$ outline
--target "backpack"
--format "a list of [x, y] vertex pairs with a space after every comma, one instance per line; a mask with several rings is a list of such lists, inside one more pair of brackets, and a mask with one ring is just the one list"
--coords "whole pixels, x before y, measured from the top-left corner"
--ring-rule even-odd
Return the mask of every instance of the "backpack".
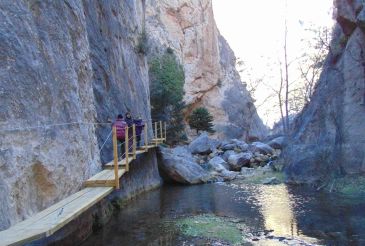
[[126, 122], [123, 120], [118, 120], [115, 122], [116, 130], [116, 135], [118, 140], [124, 140], [125, 138], [125, 129], [127, 126]]

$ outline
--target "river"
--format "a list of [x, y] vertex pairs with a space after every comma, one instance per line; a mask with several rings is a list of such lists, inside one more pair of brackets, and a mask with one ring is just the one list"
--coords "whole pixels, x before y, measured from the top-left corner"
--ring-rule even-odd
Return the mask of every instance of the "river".
[[131, 201], [115, 214], [110, 222], [104, 227], [85, 241], [82, 245], [200, 245], [365, 245], [365, 197], [353, 197], [315, 191], [309, 188], [288, 186], [284, 184], [268, 186], [264, 185], [243, 184], [237, 183], [219, 183], [191, 186], [164, 186], [156, 190], [141, 195]]

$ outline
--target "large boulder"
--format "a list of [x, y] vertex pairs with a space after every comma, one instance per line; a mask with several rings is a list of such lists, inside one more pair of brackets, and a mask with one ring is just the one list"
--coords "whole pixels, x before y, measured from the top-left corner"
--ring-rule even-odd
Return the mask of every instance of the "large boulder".
[[227, 162], [228, 162], [229, 157], [232, 155], [236, 154], [236, 152], [232, 150], [228, 150], [227, 152], [226, 150], [222, 156], [223, 160]]
[[210, 174], [194, 161], [194, 159], [186, 147], [179, 147], [172, 149], [161, 147], [159, 147], [158, 158], [158, 164], [161, 176], [165, 181], [169, 182], [173, 182], [183, 184], [196, 184], [203, 183], [207, 182], [210, 178]]
[[242, 167], [248, 165], [250, 162], [250, 160], [253, 156], [254, 155], [250, 152], [244, 152], [246, 153], [241, 153], [230, 155], [228, 159], [228, 163], [230, 167], [230, 170], [235, 171], [240, 171]]
[[221, 158], [222, 157], [217, 156], [213, 158], [208, 162], [208, 167], [213, 170], [220, 173], [228, 170], [226, 169], [229, 169], [229, 166], [226, 161]]
[[217, 175], [218, 176], [224, 180], [225, 181], [230, 181], [236, 178], [239, 174], [240, 173], [232, 171], [224, 170]]
[[286, 140], [285, 137], [281, 136], [282, 137], [278, 137], [274, 139], [273, 139], [267, 143], [268, 145], [274, 149], [282, 149], [284, 147], [285, 141]]
[[189, 144], [189, 149], [192, 154], [209, 154], [213, 152], [219, 145], [220, 143], [218, 140], [212, 139], [209, 138], [207, 133], [205, 132], [204, 132], [201, 134]]
[[265, 144], [261, 142], [253, 142], [253, 143], [249, 145], [249, 150], [254, 153], [257, 152], [258, 152], [265, 155], [269, 154], [273, 155], [274, 153], [274, 149], [267, 144]]
[[241, 140], [233, 139], [232, 138], [232, 143], [234, 143], [235, 144], [237, 149], [241, 150], [243, 152], [247, 151], [249, 149], [249, 145], [245, 142]]
[[221, 148], [223, 151], [232, 150], [234, 150], [236, 147], [237, 146], [233, 143], [227, 143], [223, 145], [222, 144]]
[[235, 139], [231, 139], [233, 140], [225, 141], [223, 142], [220, 147], [223, 151], [232, 150], [236, 150], [234, 149], [244, 152], [248, 150], [249, 146], [248, 144], [241, 140]]

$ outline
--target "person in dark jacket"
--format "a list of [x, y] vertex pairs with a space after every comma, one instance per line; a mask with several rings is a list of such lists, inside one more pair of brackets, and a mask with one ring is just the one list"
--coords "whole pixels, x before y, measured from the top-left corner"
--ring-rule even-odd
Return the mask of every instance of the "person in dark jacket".
[[128, 131], [129, 144], [128, 144], [130, 152], [132, 151], [133, 137], [132, 139], [133, 135], [133, 131], [132, 127], [134, 123], [134, 121], [132, 117], [130, 112], [128, 111], [125, 115], [125, 121], [127, 124], [129, 128]]
[[140, 148], [140, 144], [142, 132], [145, 125], [141, 118], [142, 117], [138, 117], [138, 119], [133, 121], [136, 126], [136, 134], [137, 146], [138, 150]]
[[116, 127], [116, 132], [118, 144], [122, 145], [121, 146], [121, 154], [123, 160], [125, 153], [125, 130], [127, 126], [127, 123], [124, 121], [122, 113], [121, 115], [120, 113], [117, 117], [116, 121], [112, 125]]

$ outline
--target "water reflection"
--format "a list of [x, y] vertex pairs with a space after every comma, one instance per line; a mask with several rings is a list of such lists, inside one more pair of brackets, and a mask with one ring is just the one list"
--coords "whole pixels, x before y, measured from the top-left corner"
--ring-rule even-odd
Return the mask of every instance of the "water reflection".
[[280, 236], [288, 237], [293, 238], [299, 238], [309, 243], [320, 243], [317, 239], [307, 236], [300, 232], [298, 226], [293, 208], [295, 203], [295, 199], [289, 193], [288, 189], [286, 185], [277, 185], [275, 186], [259, 186], [258, 191], [257, 198], [261, 207], [260, 210], [264, 220], [265, 228], [268, 230], [273, 230], [273, 234]]
[[[259, 241], [253, 243], [260, 245], [282, 245], [286, 243], [280, 241], [277, 237], [294, 238], [290, 245], [298, 245], [302, 242], [313, 244], [338, 245], [365, 245], [365, 198], [352, 200], [311, 191], [303, 188], [294, 188], [283, 185], [270, 186], [239, 184], [209, 184], [193, 186], [167, 186], [142, 195], [132, 201], [117, 214], [111, 220], [99, 233], [92, 236], [82, 245], [183, 245], [188, 239], [183, 237], [173, 224], [174, 219], [178, 217], [202, 214], [213, 214], [226, 217], [237, 218], [248, 227], [251, 234], [255, 236], [266, 230], [275, 230], [268, 235], [264, 235]], [[189, 241], [186, 245], [195, 244]], [[277, 238], [272, 239], [271, 234]]]

